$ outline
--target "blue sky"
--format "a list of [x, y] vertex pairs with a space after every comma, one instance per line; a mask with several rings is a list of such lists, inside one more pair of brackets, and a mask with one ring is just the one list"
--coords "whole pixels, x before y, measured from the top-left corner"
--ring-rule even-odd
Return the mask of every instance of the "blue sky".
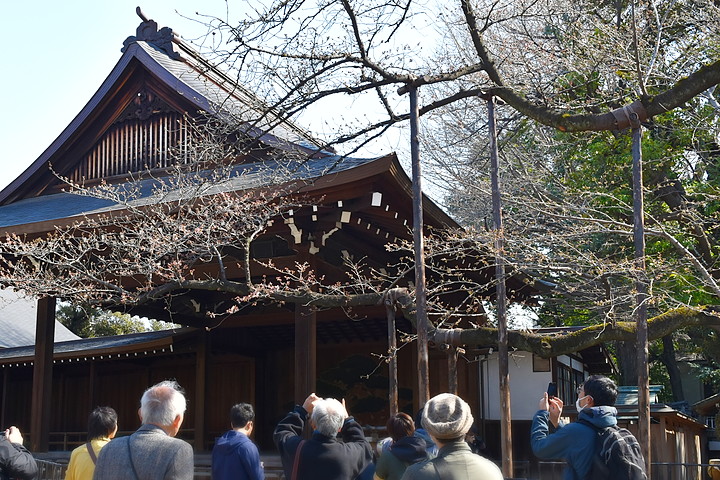
[[0, 88], [3, 110], [0, 120], [0, 190], [25, 170], [55, 139], [80, 111], [95, 92], [120, 58], [122, 43], [128, 36], [133, 35], [141, 21], [134, 9], [140, 5], [144, 14], [158, 23], [159, 27], [168, 26], [185, 38], [194, 38], [205, 32], [199, 23], [184, 17], [197, 18], [195, 12], [224, 16], [226, 9], [224, 0], [77, 0], [42, 0], [38, 2], [4, 1], [0, 21]]

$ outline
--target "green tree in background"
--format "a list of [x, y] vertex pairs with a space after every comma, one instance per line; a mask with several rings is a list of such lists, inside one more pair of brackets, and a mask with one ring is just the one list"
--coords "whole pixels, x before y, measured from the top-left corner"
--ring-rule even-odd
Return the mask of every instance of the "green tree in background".
[[126, 313], [105, 311], [99, 308], [73, 304], [63, 303], [58, 306], [56, 313], [56, 319], [79, 337], [87, 338], [127, 334], [163, 330], [176, 327], [176, 324], [151, 319], [146, 321], [138, 317]]

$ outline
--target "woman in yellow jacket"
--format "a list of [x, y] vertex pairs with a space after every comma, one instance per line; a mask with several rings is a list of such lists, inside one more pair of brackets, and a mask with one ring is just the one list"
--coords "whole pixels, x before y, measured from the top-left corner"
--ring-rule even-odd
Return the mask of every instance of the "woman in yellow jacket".
[[95, 464], [100, 451], [117, 433], [117, 414], [113, 408], [109, 407], [96, 407], [90, 414], [88, 422], [88, 441], [72, 451], [65, 478], [65, 480], [92, 480], [95, 468]]

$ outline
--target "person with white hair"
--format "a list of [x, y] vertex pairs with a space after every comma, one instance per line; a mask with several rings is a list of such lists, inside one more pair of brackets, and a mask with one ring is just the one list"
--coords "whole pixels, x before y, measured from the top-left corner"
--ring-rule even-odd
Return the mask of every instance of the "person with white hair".
[[422, 425], [438, 447], [437, 457], [408, 466], [401, 480], [473, 480], [477, 479], [490, 480], [502, 480], [503, 476], [499, 467], [489, 460], [473, 453], [465, 440], [465, 435], [470, 429], [474, 420], [469, 406], [462, 398], [450, 393], [442, 393], [432, 398], [426, 403], [422, 413]]
[[[317, 480], [354, 480], [372, 461], [372, 450], [364, 435], [362, 428], [347, 412], [344, 403], [332, 398], [323, 399], [312, 393], [307, 397], [302, 406], [298, 405], [278, 424], [273, 434], [273, 440], [280, 453], [286, 478], [290, 480], [312, 479]], [[302, 438], [303, 429], [309, 418], [309, 426], [314, 430], [312, 436], [308, 441]]]
[[94, 476], [94, 480], [192, 480], [194, 475], [194, 461], [193, 450], [190, 444], [182, 440], [175, 438], [183, 421], [186, 408], [186, 401], [182, 388], [174, 381], [167, 380], [152, 386], [145, 391], [141, 399], [139, 413], [142, 426], [130, 436], [116, 439], [109, 443], [101, 450], [97, 460]]

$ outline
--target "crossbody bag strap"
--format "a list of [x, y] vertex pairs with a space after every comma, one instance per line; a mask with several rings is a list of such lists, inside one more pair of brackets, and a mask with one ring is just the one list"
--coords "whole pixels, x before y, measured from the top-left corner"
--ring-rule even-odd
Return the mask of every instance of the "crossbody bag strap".
[[97, 458], [90, 441], [89, 440], [86, 444], [86, 445], [88, 452], [89, 455], [94, 465], [95, 464], [97, 463]]
[[439, 480], [451, 480], [453, 477], [448, 464], [443, 457], [436, 457], [432, 462]]
[[132, 437], [133, 436], [129, 436], [126, 445], [127, 447], [130, 464], [135, 479], [138, 480], [140, 478], [136, 470], [132, 456], [132, 454], [130, 446], [130, 441]]
[[305, 442], [304, 438], [303, 440], [301, 440], [298, 446], [296, 451], [292, 470], [291, 475], [291, 480], [297, 480], [299, 463], [300, 457], [300, 452]]

